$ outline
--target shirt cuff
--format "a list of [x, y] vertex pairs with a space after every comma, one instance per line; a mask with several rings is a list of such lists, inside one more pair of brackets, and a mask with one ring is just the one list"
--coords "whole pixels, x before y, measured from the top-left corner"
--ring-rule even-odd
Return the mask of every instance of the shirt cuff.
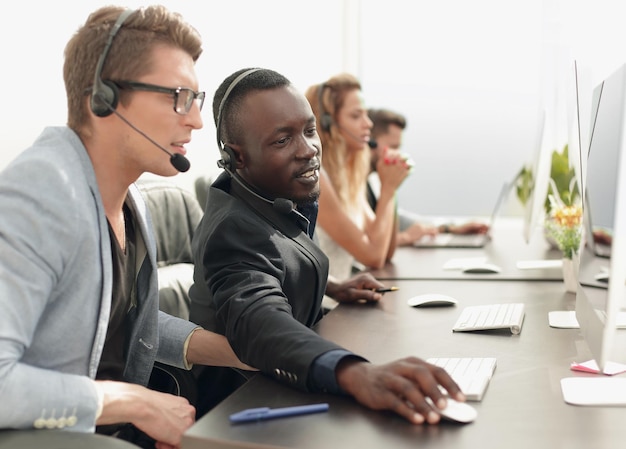
[[97, 395], [97, 405], [95, 417], [95, 423], [99, 419], [102, 414], [103, 410], [104, 402], [104, 391], [100, 385], [97, 381], [94, 381], [93, 380]]
[[336, 367], [344, 358], [349, 357], [359, 360], [366, 361], [363, 357], [358, 356], [344, 349], [334, 349], [323, 354], [315, 359], [311, 367], [310, 378], [310, 387], [312, 391], [336, 394], [346, 394], [339, 386], [336, 379]]
[[193, 334], [198, 330], [202, 329], [202, 327], [195, 327], [190, 333], [187, 337], [184, 343], [183, 350], [183, 357], [184, 367], [186, 370], [190, 370], [193, 366], [193, 364], [190, 364], [187, 359], [187, 354], [190, 341]]

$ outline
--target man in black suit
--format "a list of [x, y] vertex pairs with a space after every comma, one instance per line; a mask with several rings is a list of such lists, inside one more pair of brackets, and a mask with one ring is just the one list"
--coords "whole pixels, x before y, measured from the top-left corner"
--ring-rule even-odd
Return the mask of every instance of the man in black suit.
[[[323, 338], [310, 329], [322, 317], [321, 302], [325, 293], [341, 302], [362, 300], [377, 301], [382, 295], [373, 290], [383, 285], [368, 274], [362, 274], [340, 284], [328, 279], [328, 260], [313, 240], [319, 189], [319, 174], [322, 150], [313, 113], [307, 99], [282, 75], [267, 69], [243, 69], [227, 77], [217, 90], [213, 101], [218, 143], [222, 158], [220, 164], [225, 170], [209, 190], [206, 212], [194, 236], [193, 245], [195, 264], [194, 284], [191, 289], [191, 319], [211, 330], [225, 335], [239, 358], [245, 363], [278, 380], [307, 391], [348, 394], [367, 407], [379, 410], [392, 410], [413, 423], [437, 423], [440, 417], [423, 398], [426, 394], [442, 407], [446, 400], [437, 386], [442, 385], [454, 399], [465, 400], [459, 388], [444, 371], [417, 358], [410, 357], [384, 365], [377, 366]], [[201, 391], [210, 385], [216, 386], [214, 371], [200, 374]]]

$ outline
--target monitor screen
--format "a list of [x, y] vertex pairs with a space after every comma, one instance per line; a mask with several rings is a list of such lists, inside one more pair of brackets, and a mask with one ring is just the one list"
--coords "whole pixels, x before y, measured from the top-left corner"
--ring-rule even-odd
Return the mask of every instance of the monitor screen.
[[529, 243], [533, 234], [535, 233], [538, 227], [542, 227], [545, 211], [544, 206], [548, 191], [551, 168], [551, 155], [552, 151], [547, 140], [547, 117], [544, 110], [539, 116], [537, 127], [536, 144], [534, 158], [531, 167], [532, 185], [525, 209], [523, 234], [527, 243]]
[[[592, 109], [593, 120], [586, 166], [584, 212], [583, 219], [586, 230], [595, 230], [596, 223], [611, 232], [611, 257], [600, 257], [593, 250], [593, 244], [584, 247], [580, 253], [579, 282], [576, 297], [576, 316], [585, 339], [598, 366], [603, 369], [608, 361], [626, 363], [626, 330], [617, 328], [618, 317], [626, 302], [626, 205], [626, 157], [625, 148], [626, 126], [624, 110], [626, 106], [626, 66], [623, 66], [594, 89]], [[593, 239], [593, 232], [586, 231], [585, 240]], [[601, 274], [606, 278], [598, 283]]]
[[[586, 162], [585, 193], [585, 222], [586, 244], [593, 254], [602, 257], [610, 257], [610, 246], [614, 215], [614, 209], [617, 180], [617, 166], [614, 162], [618, 160], [621, 136], [620, 123], [620, 99], [623, 94], [623, 87], [617, 83], [604, 81], [594, 89], [592, 99], [591, 133]], [[605, 83], [607, 88], [605, 93]]]

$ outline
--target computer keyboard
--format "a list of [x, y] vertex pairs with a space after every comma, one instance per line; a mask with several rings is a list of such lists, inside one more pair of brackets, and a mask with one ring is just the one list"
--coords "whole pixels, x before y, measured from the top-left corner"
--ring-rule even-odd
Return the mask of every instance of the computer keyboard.
[[440, 233], [433, 236], [427, 235], [414, 242], [413, 245], [419, 247], [434, 247], [467, 248], [479, 248], [485, 245], [490, 237], [486, 234], [462, 234]]
[[507, 304], [494, 304], [475, 306], [468, 306], [463, 309], [453, 328], [454, 332], [508, 329], [514, 334], [520, 334], [525, 313], [523, 303], [509, 303]]
[[488, 386], [496, 366], [496, 358], [490, 357], [454, 357], [450, 358], [431, 358], [427, 359], [428, 362], [441, 367], [445, 369], [459, 386], [465, 395], [468, 401], [481, 401]]

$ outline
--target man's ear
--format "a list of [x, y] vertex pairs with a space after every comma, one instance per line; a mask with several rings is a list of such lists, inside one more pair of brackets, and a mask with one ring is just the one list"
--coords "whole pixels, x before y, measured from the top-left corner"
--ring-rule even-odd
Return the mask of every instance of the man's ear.
[[245, 154], [240, 145], [236, 144], [227, 144], [231, 149], [233, 160], [232, 165], [235, 170], [243, 168], [246, 166], [246, 161]]
[[243, 153], [240, 145], [232, 144], [225, 144], [222, 148], [221, 152], [222, 154], [222, 162], [228, 170], [234, 171], [245, 166], [244, 162]]

